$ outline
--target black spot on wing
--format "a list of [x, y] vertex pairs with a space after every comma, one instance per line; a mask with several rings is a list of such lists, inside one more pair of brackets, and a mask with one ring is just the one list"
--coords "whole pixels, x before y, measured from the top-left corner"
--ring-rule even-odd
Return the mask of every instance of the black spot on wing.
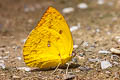
[[64, 32], [61, 30], [60, 29], [59, 34], [62, 34]]

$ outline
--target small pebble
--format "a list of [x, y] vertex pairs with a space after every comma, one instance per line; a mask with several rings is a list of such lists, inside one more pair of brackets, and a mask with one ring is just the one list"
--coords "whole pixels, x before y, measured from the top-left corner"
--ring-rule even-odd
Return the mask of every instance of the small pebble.
[[65, 8], [61, 11], [64, 13], [70, 13], [74, 11], [74, 8], [70, 7], [66, 8]]
[[108, 61], [101, 61], [101, 69], [106, 69], [113, 66], [112, 65], [109, 61]]
[[119, 60], [119, 56], [117, 55], [111, 55], [111, 60]]
[[2, 59], [1, 55], [0, 58], [1, 59]]
[[83, 57], [85, 54], [82, 52], [78, 54], [78, 56]]
[[100, 5], [104, 4], [104, 0], [98, 0], [97, 4], [98, 3]]
[[29, 12], [29, 8], [25, 7], [24, 10], [25, 12]]
[[114, 60], [113, 64], [118, 65], [119, 63], [115, 61]]
[[70, 29], [71, 33], [72, 32], [78, 29], [78, 26], [72, 26]]
[[116, 37], [112, 39], [119, 44], [120, 44], [120, 36], [116, 36]]
[[78, 45], [73, 45], [73, 48], [78, 48]]
[[81, 27], [80, 23], [77, 23], [78, 28], [80, 28]]
[[99, 33], [100, 31], [101, 30], [97, 28], [96, 31], [97, 32]]
[[108, 74], [112, 73], [109, 71], [104, 72], [107, 74]]
[[89, 46], [88, 42], [83, 42], [82, 46], [86, 47]]
[[114, 38], [119, 39], [120, 39], [120, 36], [117, 36]]
[[32, 19], [28, 19], [28, 22], [31, 23], [34, 21]]
[[77, 58], [73, 57], [75, 58], [72, 58], [72, 61], [76, 63], [78, 62]]
[[80, 28], [81, 27], [79, 22], [76, 26], [72, 26], [70, 29], [71, 32], [76, 30]]
[[4, 63], [0, 63], [1, 68], [4, 69], [6, 68]]
[[17, 57], [18, 61], [19, 60], [23, 59], [21, 57]]
[[9, 51], [5, 51], [5, 53], [9, 54], [11, 52]]
[[4, 60], [0, 60], [0, 63], [4, 63]]
[[0, 51], [4, 51], [6, 49], [4, 48], [0, 48]]
[[110, 51], [115, 54], [120, 54], [120, 50], [113, 48], [111, 48]]
[[32, 6], [25, 6], [24, 8], [24, 12], [36, 11], [34, 10], [36, 9]]
[[112, 52], [105, 50], [101, 50], [97, 53], [104, 54], [108, 54]]
[[114, 17], [113, 16], [112, 21], [117, 21], [118, 19], [118, 17]]
[[119, 38], [117, 42], [120, 44], [120, 40]]
[[81, 3], [76, 6], [81, 9], [85, 9], [89, 7], [88, 6], [86, 3]]
[[18, 67], [17, 69], [26, 71], [30, 71], [31, 69], [32, 68], [24, 67]]
[[100, 62], [100, 59], [96, 58], [96, 59], [89, 58], [88, 61], [93, 62]]
[[66, 75], [65, 73], [64, 78], [64, 80], [70, 80], [75, 78], [77, 76], [73, 75], [75, 74], [69, 73]]
[[19, 76], [15, 76], [14, 74], [13, 78], [16, 79], [20, 79], [20, 77]]
[[9, 56], [5, 56], [2, 58], [7, 59], [9, 58]]
[[107, 35], [111, 35], [111, 32], [109, 31], [108, 30]]
[[5, 74], [4, 73], [0, 74], [0, 75], [5, 76]]
[[80, 67], [78, 68], [82, 71], [88, 71], [92, 69], [88, 67], [87, 67]]

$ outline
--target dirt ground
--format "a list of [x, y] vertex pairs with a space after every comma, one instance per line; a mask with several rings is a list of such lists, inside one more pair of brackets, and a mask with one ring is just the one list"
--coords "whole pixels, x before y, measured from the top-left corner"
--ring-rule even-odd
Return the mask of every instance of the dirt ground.
[[[118, 0], [104, 0], [104, 4], [98, 4], [98, 0], [0, 0], [0, 80], [64, 80], [65, 78], [65, 73], [66, 69], [58, 69], [55, 73], [51, 75], [51, 72], [55, 71], [54, 70], [50, 70], [42, 71], [38, 70], [26, 71], [18, 68], [25, 67], [27, 67], [24, 62], [22, 54], [22, 49], [24, 42], [28, 35], [38, 22], [45, 11], [48, 7], [48, 6], [52, 6], [59, 10], [65, 18], [71, 28], [80, 24], [80, 28], [74, 31], [72, 31], [73, 40], [75, 45], [81, 45], [78, 49], [77, 56], [73, 59], [71, 66], [68, 71], [68, 77], [65, 79], [78, 80], [120, 80], [120, 56], [110, 51], [111, 48], [120, 49], [120, 5], [120, 1]], [[102, 69], [101, 65], [102, 61], [108, 61], [112, 66], [105, 68], [107, 69]], [[64, 13], [61, 11], [65, 8], [67, 8], [70, 7], [74, 8], [74, 11], [69, 13]], [[86, 3], [89, 7], [85, 9], [79, 8], [76, 6], [81, 3]], [[79, 66], [73, 68], [73, 63], [74, 65], [79, 64]], [[107, 53], [103, 52], [107, 50]], [[79, 43], [84, 42], [81, 44]], [[104, 51], [102, 52], [99, 51]]]

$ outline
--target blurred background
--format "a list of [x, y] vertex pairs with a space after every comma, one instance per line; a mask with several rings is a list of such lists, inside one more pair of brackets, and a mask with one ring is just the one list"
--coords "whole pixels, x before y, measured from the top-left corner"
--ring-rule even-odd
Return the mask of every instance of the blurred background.
[[[120, 58], [119, 54], [120, 44], [120, 0], [0, 0], [0, 80], [37, 80], [43, 79], [44, 80], [64, 80], [65, 69], [61, 69], [57, 71], [54, 75], [50, 76], [51, 71], [35, 71], [31, 72], [29, 67], [28, 69], [23, 60], [22, 53], [22, 51], [23, 45], [28, 35], [31, 31], [37, 24], [41, 18], [46, 9], [50, 6], [52, 6], [56, 8], [65, 18], [69, 26], [73, 36], [74, 44], [74, 48], [78, 47], [82, 41], [81, 47], [79, 49], [79, 53], [77, 53], [78, 58], [75, 57], [73, 61], [75, 61], [81, 66], [76, 68], [68, 70], [73, 74], [67, 77], [67, 79], [71, 78], [71, 77], [75, 80], [120, 80]], [[118, 52], [117, 53], [113, 50], [118, 50]]]

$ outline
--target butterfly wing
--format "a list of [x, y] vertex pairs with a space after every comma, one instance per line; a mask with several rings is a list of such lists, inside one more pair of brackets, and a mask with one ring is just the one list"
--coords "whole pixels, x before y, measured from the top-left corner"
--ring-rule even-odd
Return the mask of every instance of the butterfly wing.
[[55, 8], [51, 7], [49, 7], [36, 27], [32, 31], [29, 35], [27, 40], [26, 41], [24, 45], [23, 52], [24, 60], [27, 65], [31, 67], [48, 68], [57, 66], [59, 64], [64, 64], [71, 59], [72, 56], [71, 56], [73, 48], [73, 42], [69, 27], [64, 19], [64, 18]]

